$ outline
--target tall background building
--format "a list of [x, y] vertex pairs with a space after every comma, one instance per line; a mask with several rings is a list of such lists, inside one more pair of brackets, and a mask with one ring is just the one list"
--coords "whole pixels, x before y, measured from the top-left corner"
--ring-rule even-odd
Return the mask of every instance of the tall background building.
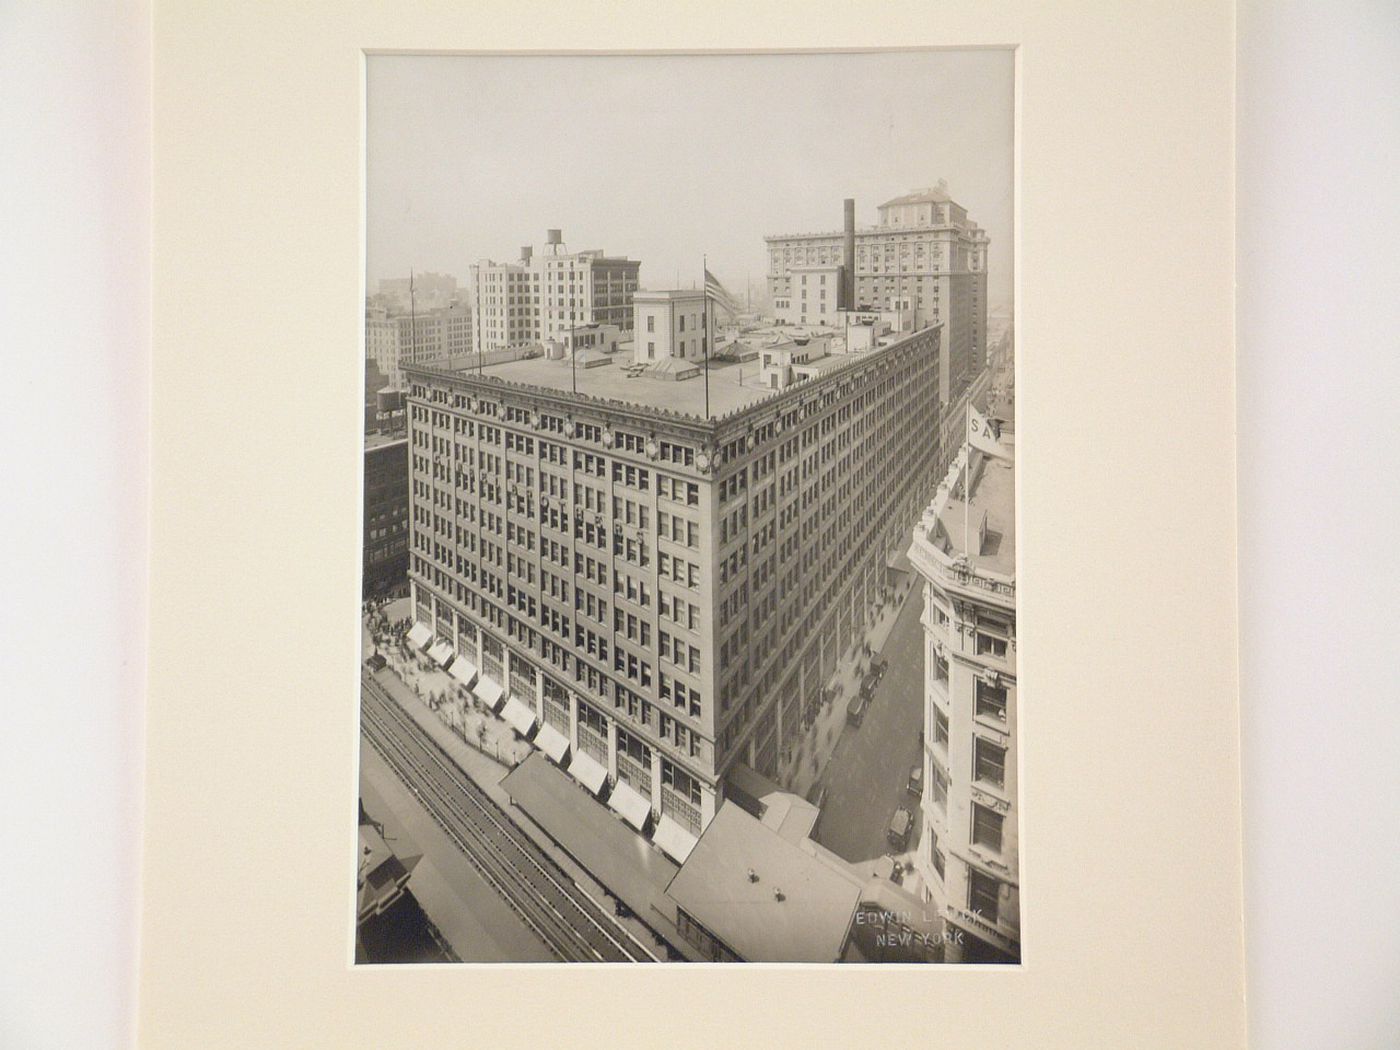
[[940, 390], [944, 403], [951, 401], [986, 364], [987, 318], [987, 235], [950, 196], [942, 179], [935, 187], [917, 190], [880, 204], [875, 227], [856, 227], [854, 201], [844, 201], [844, 224], [840, 230], [798, 234], [776, 234], [765, 237], [769, 255], [768, 292], [778, 318], [793, 324], [830, 325], [835, 302], [845, 307], [912, 310], [916, 328], [942, 322], [944, 352]]
[[474, 318], [473, 352], [487, 352], [548, 340], [581, 324], [613, 324], [623, 330], [632, 329], [632, 298], [637, 289], [640, 261], [606, 255], [601, 249], [568, 253], [559, 229], [547, 230], [546, 243], [538, 255], [531, 246], [521, 247], [518, 261], [506, 263], [483, 260], [472, 267]]
[[[965, 444], [914, 533], [909, 559], [924, 583], [925, 675], [924, 789], [921, 804], [926, 828], [914, 862], [930, 898], [948, 922], [947, 961], [1016, 961], [1020, 955], [1018, 838], [1014, 468], [1010, 460], [987, 457]], [[1003, 428], [1000, 444], [1010, 451], [1012, 434]]]
[[458, 301], [440, 308], [424, 309], [417, 305], [415, 295], [415, 305], [406, 312], [398, 312], [382, 306], [371, 306], [366, 313], [366, 356], [387, 379], [387, 389], [401, 392], [404, 388], [403, 365], [410, 362], [443, 363], [454, 357], [467, 354], [471, 349], [472, 315], [470, 307]]

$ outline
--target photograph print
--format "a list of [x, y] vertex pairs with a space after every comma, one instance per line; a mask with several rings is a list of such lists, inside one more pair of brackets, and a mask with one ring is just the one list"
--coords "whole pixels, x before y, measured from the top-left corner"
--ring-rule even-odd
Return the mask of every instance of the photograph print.
[[745, 54], [371, 55], [367, 57], [362, 586], [358, 797], [356, 963], [685, 962], [1019, 964], [1020, 942], [1013, 219], [1015, 71], [1011, 49]]

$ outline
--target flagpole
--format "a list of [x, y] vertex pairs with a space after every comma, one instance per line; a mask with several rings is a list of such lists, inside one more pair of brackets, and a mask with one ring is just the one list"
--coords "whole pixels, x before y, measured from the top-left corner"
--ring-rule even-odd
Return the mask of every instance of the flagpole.
[[710, 329], [708, 313], [709, 287], [709, 277], [707, 265], [707, 255], [702, 255], [702, 280], [703, 284], [702, 299], [702, 315], [704, 322], [704, 327], [702, 341], [702, 351], [704, 355], [704, 375], [705, 417], [708, 422], [710, 416], [709, 393], [708, 383], [710, 348]]
[[965, 419], [965, 443], [964, 484], [964, 521], [965, 549], [971, 562], [970, 511], [970, 464], [972, 447], [970, 441], [970, 428], [971, 418], [970, 399], [966, 406]]

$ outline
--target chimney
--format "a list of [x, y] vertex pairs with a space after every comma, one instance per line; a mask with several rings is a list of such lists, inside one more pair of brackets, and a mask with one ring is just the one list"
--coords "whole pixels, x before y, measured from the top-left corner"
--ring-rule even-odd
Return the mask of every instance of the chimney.
[[844, 201], [843, 260], [843, 269], [841, 285], [840, 307], [853, 310], [855, 304], [855, 200], [847, 197]]

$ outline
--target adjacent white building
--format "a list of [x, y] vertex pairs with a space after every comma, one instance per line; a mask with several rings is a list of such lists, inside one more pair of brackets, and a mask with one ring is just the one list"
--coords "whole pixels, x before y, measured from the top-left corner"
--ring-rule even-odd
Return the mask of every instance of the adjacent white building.
[[[915, 531], [909, 559], [923, 581], [926, 646], [923, 814], [925, 830], [914, 862], [930, 899], [947, 921], [946, 961], [1014, 961], [1020, 957], [1018, 840], [1014, 470], [1011, 460], [989, 457], [964, 445]], [[1000, 443], [1010, 451], [1012, 436], [1003, 431]], [[964, 468], [970, 480], [970, 503], [964, 491]]]

